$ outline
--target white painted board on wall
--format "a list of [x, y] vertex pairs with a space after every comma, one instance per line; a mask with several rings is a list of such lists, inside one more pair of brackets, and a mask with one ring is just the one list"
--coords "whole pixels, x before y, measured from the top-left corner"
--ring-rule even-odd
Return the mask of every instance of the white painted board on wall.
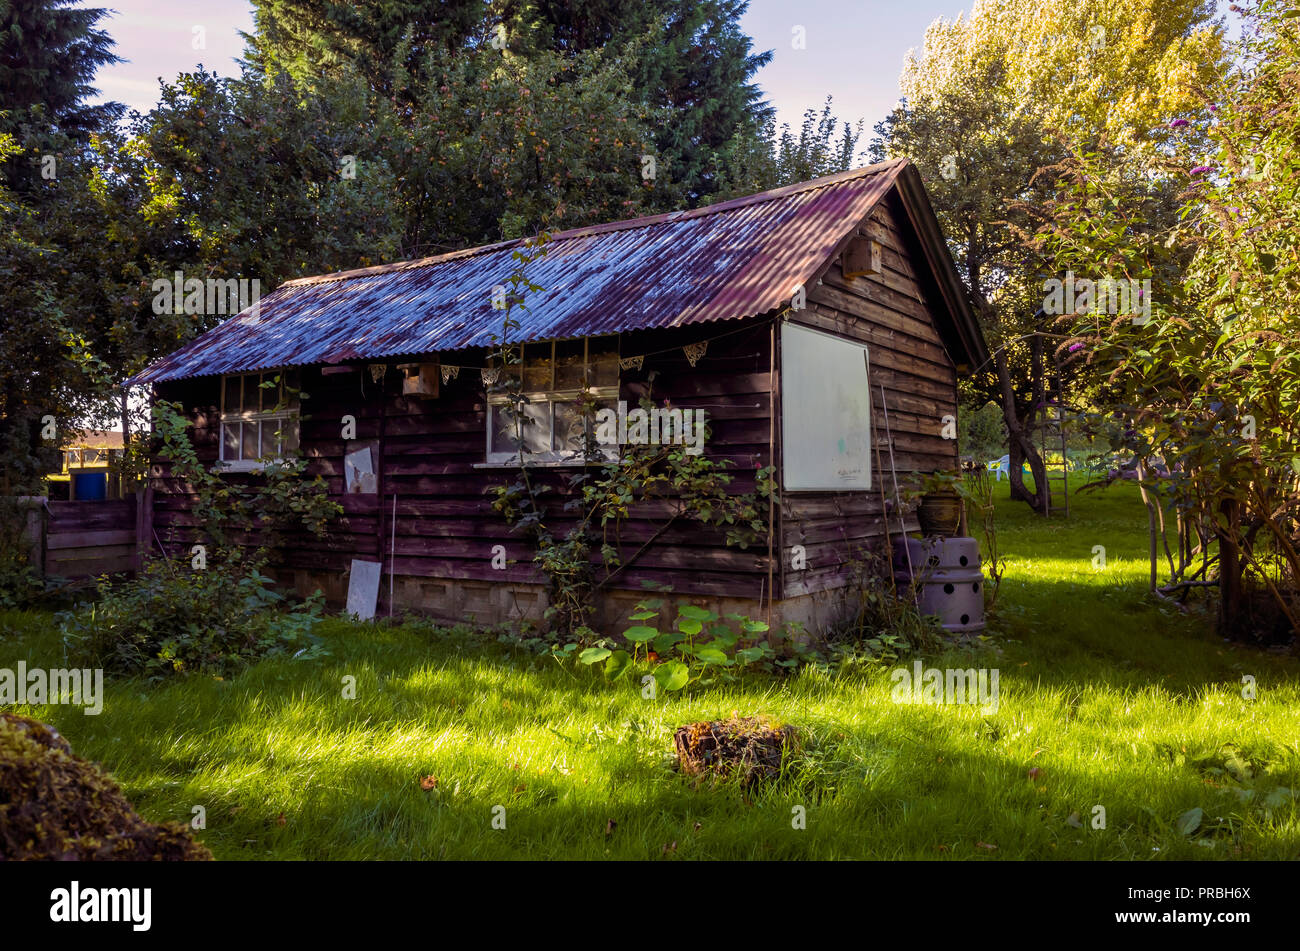
[[870, 416], [871, 402], [868, 375], [867, 347], [863, 344], [786, 322], [781, 329], [781, 393], [783, 478], [785, 491], [827, 491], [866, 490], [872, 487]]
[[372, 494], [377, 492], [377, 476], [374, 470], [372, 460], [372, 452], [370, 447], [363, 447], [347, 454], [345, 458], [345, 491], [349, 493]]
[[382, 563], [353, 559], [351, 563], [348, 594], [346, 609], [347, 614], [361, 620], [371, 620], [375, 615]]

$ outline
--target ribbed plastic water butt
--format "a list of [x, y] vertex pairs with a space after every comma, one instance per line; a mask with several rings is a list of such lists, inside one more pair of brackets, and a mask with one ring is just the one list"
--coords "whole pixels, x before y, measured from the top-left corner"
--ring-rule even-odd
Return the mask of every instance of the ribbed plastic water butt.
[[977, 539], [968, 537], [928, 537], [922, 540], [907, 538], [907, 553], [903, 547], [904, 539], [895, 539], [894, 563], [896, 583], [910, 584], [908, 572], [908, 552], [911, 559], [911, 567], [920, 582], [918, 594], [922, 614], [937, 616], [943, 629], [957, 633], [979, 632], [985, 628], [983, 579]]

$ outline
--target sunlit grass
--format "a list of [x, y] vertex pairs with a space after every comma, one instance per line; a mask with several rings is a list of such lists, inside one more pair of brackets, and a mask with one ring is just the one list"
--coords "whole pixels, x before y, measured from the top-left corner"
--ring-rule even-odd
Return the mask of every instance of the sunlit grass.
[[[1229, 646], [1212, 635], [1206, 620], [1145, 599], [1145, 517], [1131, 485], [1075, 500], [1071, 519], [1043, 523], [1021, 505], [1000, 502], [1001, 540], [1009, 564], [990, 638], [983, 648], [923, 658], [927, 666], [999, 668], [1000, 707], [896, 705], [887, 669], [802, 674], [790, 680], [753, 679], [740, 687], [648, 700], [634, 679], [607, 686], [597, 673], [463, 637], [329, 622], [326, 660], [265, 662], [230, 681], [198, 679], [158, 686], [132, 681], [112, 683], [100, 717], [57, 705], [22, 710], [57, 725], [79, 753], [107, 765], [148, 818], [186, 821], [202, 805], [208, 825], [199, 835], [219, 858], [1179, 858], [1300, 858], [1300, 816], [1279, 788], [1300, 789], [1300, 666], [1292, 659]], [[694, 787], [670, 768], [671, 733], [679, 724], [732, 714], [766, 713], [804, 731], [804, 754], [776, 786], [746, 794], [736, 785]], [[49, 615], [9, 613], [0, 664], [60, 664], [58, 637]], [[1185, 836], [1174, 823], [1193, 806], [1205, 810], [1201, 829]], [[1246, 673], [1256, 678], [1257, 700], [1241, 696]], [[795, 806], [806, 809], [807, 829], [791, 828]], [[1106, 546], [1106, 568], [1093, 567], [1093, 545]], [[506, 829], [493, 829], [493, 807], [504, 806]], [[344, 677], [355, 678], [356, 700], [344, 699]], [[1106, 828], [1092, 828], [1097, 805], [1105, 808]]]

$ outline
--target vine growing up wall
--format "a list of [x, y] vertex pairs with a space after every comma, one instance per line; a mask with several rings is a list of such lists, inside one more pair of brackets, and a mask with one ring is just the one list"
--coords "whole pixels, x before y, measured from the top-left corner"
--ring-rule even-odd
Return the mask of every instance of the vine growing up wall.
[[[561, 500], [551, 485], [540, 484], [526, 456], [524, 426], [534, 425], [522, 409], [529, 401], [523, 392], [522, 373], [509, 372], [522, 364], [522, 347], [516, 339], [527, 294], [543, 290], [527, 278], [528, 264], [545, 255], [549, 237], [545, 232], [513, 253], [516, 265], [498, 298], [504, 309], [502, 332], [492, 351], [493, 362], [504, 370], [488, 388], [492, 396], [504, 396], [515, 425], [517, 475], [513, 482], [490, 487], [493, 508], [533, 543], [535, 564], [549, 582], [549, 601], [545, 619], [553, 633], [569, 635], [586, 628], [594, 613], [596, 597], [672, 527], [687, 521], [725, 531], [727, 544], [745, 548], [766, 536], [768, 502], [775, 503], [775, 482], [771, 466], [757, 470], [754, 491], [739, 493], [731, 492], [730, 462], [688, 452], [684, 445], [622, 445], [613, 459], [596, 437], [596, 401], [585, 382], [577, 402], [586, 424], [576, 471], [565, 477], [570, 492]], [[640, 502], [651, 499], [665, 500], [672, 509], [645, 541], [629, 552], [620, 529]], [[546, 505], [549, 494], [556, 494], [568, 529], [557, 528], [554, 507]], [[654, 407], [652, 391], [639, 405], [647, 412]]]

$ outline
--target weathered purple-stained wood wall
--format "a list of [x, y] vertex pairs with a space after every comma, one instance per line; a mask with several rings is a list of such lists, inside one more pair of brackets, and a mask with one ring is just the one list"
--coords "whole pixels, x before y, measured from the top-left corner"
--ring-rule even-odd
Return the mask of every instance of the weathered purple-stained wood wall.
[[[362, 364], [358, 372], [324, 375], [315, 367], [303, 372], [301, 443], [310, 475], [321, 475], [346, 512], [325, 538], [293, 534], [283, 567], [341, 574], [353, 558], [383, 560], [385, 576], [546, 583], [534, 565], [532, 544], [491, 508], [490, 487], [515, 482], [519, 472], [512, 466], [485, 466], [487, 399], [478, 373], [464, 372], [441, 386], [437, 399], [400, 395], [400, 377], [392, 368], [378, 385]], [[685, 330], [626, 333], [619, 344], [623, 355], [647, 354], [641, 368], [621, 371], [621, 397], [634, 409], [643, 395], [676, 407], [706, 410], [711, 435], [705, 451], [713, 459], [728, 459], [734, 492], [753, 491], [755, 470], [769, 464], [770, 325], [762, 319], [728, 325], [712, 324]], [[671, 521], [676, 505], [666, 498], [640, 504], [611, 539], [629, 561], [611, 585], [640, 590], [643, 581], [670, 585], [682, 592], [758, 599], [767, 588], [767, 542], [743, 550], [726, 544], [725, 534], [683, 516]], [[183, 402], [195, 420], [193, 439], [201, 460], [214, 465], [219, 456], [218, 379], [204, 378], [159, 387], [159, 396]], [[155, 472], [154, 520], [162, 540], [172, 555], [188, 549], [199, 528], [184, 489], [161, 465]], [[560, 537], [577, 521], [566, 509], [574, 467], [531, 469], [548, 510], [547, 525]], [[345, 494], [344, 454], [365, 444], [380, 450], [378, 494]], [[718, 336], [696, 368], [690, 368], [681, 345]], [[485, 352], [443, 354], [444, 363], [482, 365]], [[504, 545], [509, 563], [503, 571], [492, 568], [493, 548]], [[342, 440], [342, 416], [356, 419], [356, 440]], [[228, 472], [225, 479], [248, 480], [257, 476]], [[387, 583], [381, 585], [381, 607], [387, 601]], [[656, 543], [636, 554], [653, 537]]]
[[44, 533], [44, 570], [46, 575], [68, 578], [82, 578], [130, 571], [135, 568], [137, 498], [133, 495], [119, 500], [48, 501]]

